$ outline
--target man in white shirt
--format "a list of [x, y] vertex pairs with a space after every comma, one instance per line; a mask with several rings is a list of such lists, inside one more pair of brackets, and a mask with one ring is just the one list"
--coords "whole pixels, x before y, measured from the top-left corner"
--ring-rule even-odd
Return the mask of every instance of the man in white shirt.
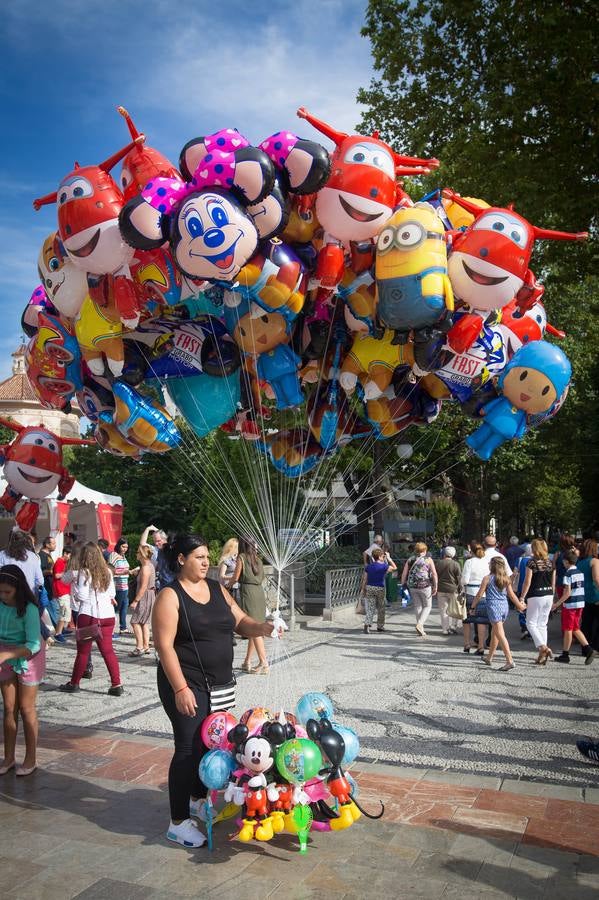
[[364, 551], [363, 555], [364, 565], [368, 565], [369, 563], [373, 562], [372, 555], [373, 550], [379, 549], [379, 550], [383, 548], [383, 539], [382, 535], [375, 535], [372, 543], [367, 550]]
[[511, 577], [512, 573], [512, 570], [505, 556], [496, 549], [497, 542], [495, 536], [491, 535], [487, 535], [484, 540], [485, 552], [485, 558], [489, 560], [495, 557], [500, 557], [504, 562], [506, 566], [508, 576]]

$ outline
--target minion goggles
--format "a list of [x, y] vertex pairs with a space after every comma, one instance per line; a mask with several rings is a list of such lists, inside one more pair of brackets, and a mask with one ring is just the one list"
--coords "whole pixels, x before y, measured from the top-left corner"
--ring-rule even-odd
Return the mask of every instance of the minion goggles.
[[377, 244], [377, 252], [383, 254], [387, 252], [394, 246], [398, 249], [404, 251], [410, 251], [421, 245], [427, 239], [444, 241], [444, 233], [426, 231], [418, 221], [408, 221], [403, 223], [397, 228], [391, 226], [385, 227], [379, 236]]

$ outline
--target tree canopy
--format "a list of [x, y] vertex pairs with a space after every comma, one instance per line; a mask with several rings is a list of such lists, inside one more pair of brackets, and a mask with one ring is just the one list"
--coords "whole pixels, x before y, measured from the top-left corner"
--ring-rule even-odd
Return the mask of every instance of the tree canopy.
[[[597, 236], [597, 90], [596, 5], [585, 0], [564, 3], [505, 0], [415, 0], [370, 0], [362, 33], [370, 39], [376, 73], [370, 85], [361, 90], [357, 99], [367, 107], [359, 131], [380, 130], [381, 136], [399, 151], [438, 156], [441, 169], [422, 183], [409, 185], [412, 197], [438, 186], [450, 186], [464, 195], [479, 197], [494, 205], [513, 203], [517, 211], [537, 226], [571, 231], [590, 230], [587, 245], [546, 241], [536, 245], [531, 265], [546, 287], [544, 299], [550, 322], [568, 332], [562, 345], [573, 364], [573, 387], [560, 415], [520, 443], [501, 447], [482, 473], [485, 493], [492, 490], [501, 495], [501, 520], [512, 525], [586, 527], [597, 524], [599, 491], [599, 425], [596, 412], [599, 398]], [[472, 508], [480, 491], [479, 463], [469, 460], [451, 472], [457, 502], [466, 509], [463, 527], [474, 527]], [[472, 424], [457, 417], [456, 433], [469, 431]], [[443, 416], [435, 427], [447, 427]]]

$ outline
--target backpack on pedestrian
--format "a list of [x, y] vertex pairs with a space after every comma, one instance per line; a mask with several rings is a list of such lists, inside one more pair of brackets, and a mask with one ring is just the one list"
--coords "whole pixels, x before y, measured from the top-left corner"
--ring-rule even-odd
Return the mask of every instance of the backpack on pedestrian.
[[412, 564], [408, 574], [407, 585], [409, 589], [425, 589], [432, 585], [431, 572], [426, 557], [417, 557]]

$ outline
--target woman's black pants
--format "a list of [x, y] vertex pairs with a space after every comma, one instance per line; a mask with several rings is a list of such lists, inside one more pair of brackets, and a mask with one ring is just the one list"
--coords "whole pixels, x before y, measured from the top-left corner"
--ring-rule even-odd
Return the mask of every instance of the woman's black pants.
[[207, 790], [199, 778], [199, 764], [207, 749], [201, 741], [200, 731], [203, 721], [209, 713], [209, 696], [192, 685], [188, 685], [194, 694], [197, 705], [196, 715], [192, 717], [181, 714], [176, 707], [174, 692], [161, 666], [159, 664], [157, 679], [159, 696], [173, 729], [175, 747], [175, 751], [170, 764], [168, 780], [171, 820], [180, 821], [189, 818], [189, 805], [190, 797], [207, 797]]

